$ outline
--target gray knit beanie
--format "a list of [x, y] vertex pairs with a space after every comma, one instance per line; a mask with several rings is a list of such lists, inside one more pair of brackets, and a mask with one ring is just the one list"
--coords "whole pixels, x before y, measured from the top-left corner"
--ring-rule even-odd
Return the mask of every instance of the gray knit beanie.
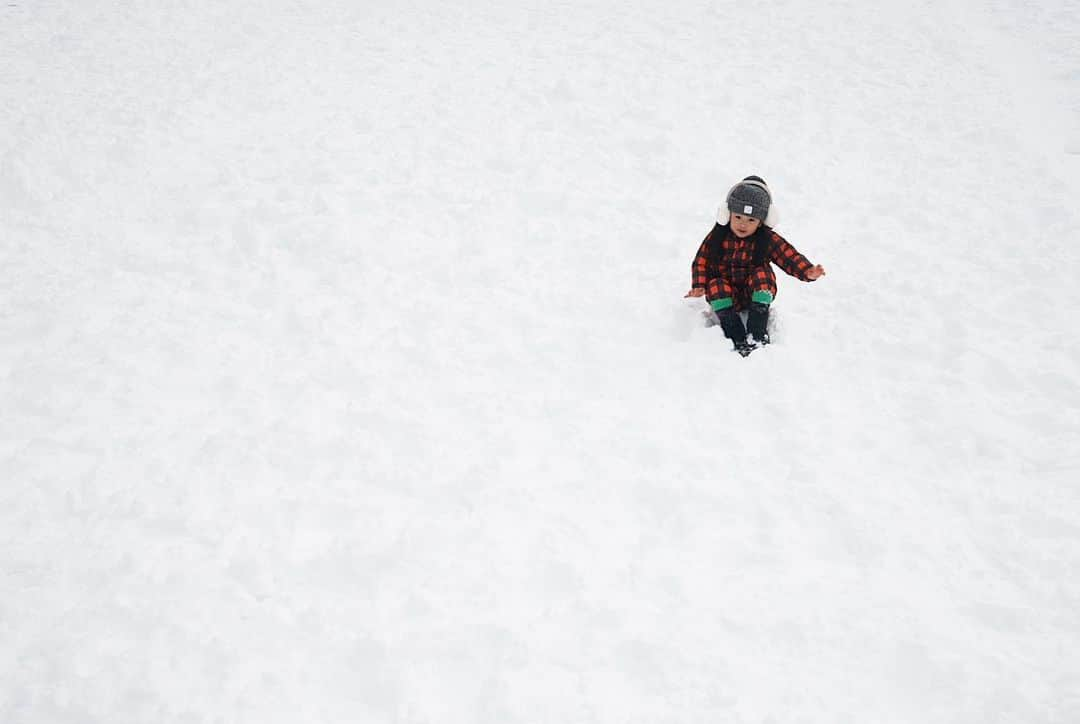
[[727, 203], [728, 210], [733, 214], [739, 214], [752, 217], [763, 221], [767, 218], [772, 201], [770, 193], [762, 178], [755, 176], [749, 176], [734, 186], [728, 194]]

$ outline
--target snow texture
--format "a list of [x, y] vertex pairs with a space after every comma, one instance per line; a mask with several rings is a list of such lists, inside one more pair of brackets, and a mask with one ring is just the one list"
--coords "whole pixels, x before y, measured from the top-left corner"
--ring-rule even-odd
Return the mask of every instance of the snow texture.
[[[1080, 4], [1073, 2], [634, 2], [250, 0], [6, 0], [0, 11], [0, 718], [15, 724], [144, 724], [346, 722], [414, 724], [770, 723], [1069, 724], [1080, 721], [1080, 305]], [[810, 285], [780, 275], [774, 344], [742, 360], [688, 299], [689, 263], [729, 185], [751, 172], [767, 179], [785, 218], [780, 231], [829, 275]]]

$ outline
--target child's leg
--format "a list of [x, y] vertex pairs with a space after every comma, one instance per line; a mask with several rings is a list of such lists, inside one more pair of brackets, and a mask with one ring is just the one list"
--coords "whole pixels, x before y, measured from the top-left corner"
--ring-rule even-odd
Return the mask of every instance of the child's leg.
[[706, 298], [719, 321], [725, 336], [733, 341], [737, 345], [744, 342], [747, 332], [741, 318], [734, 307], [734, 289], [728, 280], [718, 278], [710, 280], [707, 286]]
[[751, 294], [747, 322], [747, 331], [757, 342], [765, 344], [769, 342], [767, 328], [770, 306], [776, 291], [763, 270], [755, 270], [749, 280], [751, 287]]

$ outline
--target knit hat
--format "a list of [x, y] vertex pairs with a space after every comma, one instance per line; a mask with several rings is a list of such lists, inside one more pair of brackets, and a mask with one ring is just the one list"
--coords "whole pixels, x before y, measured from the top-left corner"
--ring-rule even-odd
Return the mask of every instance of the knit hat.
[[727, 196], [725, 204], [718, 213], [717, 221], [722, 225], [728, 223], [731, 213], [746, 215], [758, 219], [770, 227], [775, 226], [776, 216], [772, 203], [771, 193], [762, 177], [752, 175], [747, 177], [732, 187]]
[[767, 218], [772, 199], [768, 189], [763, 180], [756, 176], [751, 176], [736, 184], [730, 191], [727, 198], [727, 206], [731, 213], [746, 215], [763, 221]]

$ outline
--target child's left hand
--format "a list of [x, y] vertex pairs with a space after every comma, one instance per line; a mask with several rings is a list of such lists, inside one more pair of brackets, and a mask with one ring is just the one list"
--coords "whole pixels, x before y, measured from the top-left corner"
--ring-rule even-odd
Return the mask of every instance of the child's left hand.
[[819, 264], [813, 267], [806, 272], [807, 279], [811, 281], [817, 280], [817, 279], [826, 274], [825, 268]]

